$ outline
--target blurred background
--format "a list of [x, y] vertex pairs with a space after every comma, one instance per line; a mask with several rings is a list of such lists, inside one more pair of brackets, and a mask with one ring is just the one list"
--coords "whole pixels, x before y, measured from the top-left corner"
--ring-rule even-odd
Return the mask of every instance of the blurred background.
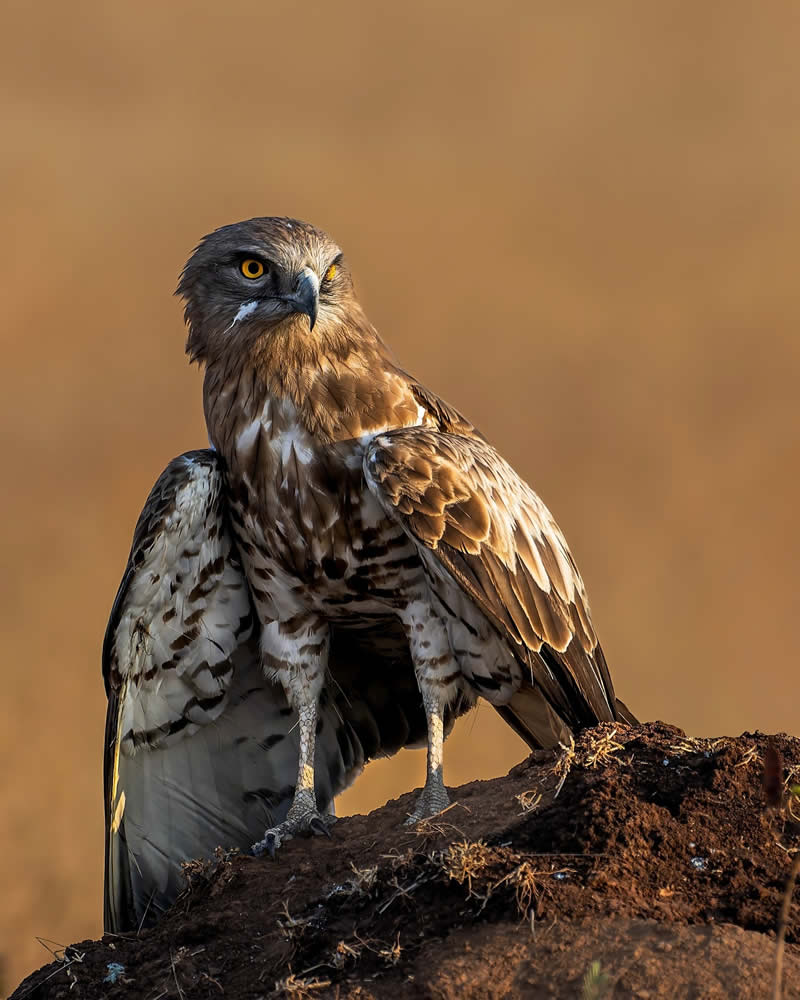
[[[297, 215], [331, 232], [347, 252], [369, 315], [411, 371], [471, 417], [554, 510], [586, 579], [596, 623], [620, 694], [642, 718], [661, 718], [700, 735], [756, 729], [796, 731], [798, 510], [800, 86], [797, 69], [798, 8], [787, 3], [573, 3], [413, 0], [390, 6], [360, 0], [321, 6], [284, 2], [199, 5], [186, 0], [64, 4], [5, 0], [0, 27], [3, 337], [0, 439], [4, 460], [0, 501], [0, 628], [3, 724], [0, 728], [0, 949], [6, 988], [49, 958], [36, 935], [63, 945], [101, 933], [102, 832], [101, 751], [105, 703], [100, 676], [101, 639], [137, 515], [154, 479], [173, 455], [205, 444], [199, 372], [186, 364], [180, 304], [171, 297], [181, 265], [201, 235], [222, 224], [263, 213]], [[451, 784], [504, 772], [525, 754], [522, 745], [486, 705], [461, 722], [448, 747], [447, 776]], [[339, 813], [368, 810], [423, 780], [424, 757], [412, 752], [372, 766], [339, 803]]]

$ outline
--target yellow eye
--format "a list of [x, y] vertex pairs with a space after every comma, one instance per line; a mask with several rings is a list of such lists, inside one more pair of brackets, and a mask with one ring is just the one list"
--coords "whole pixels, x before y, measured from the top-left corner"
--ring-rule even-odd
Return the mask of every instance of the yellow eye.
[[259, 260], [253, 259], [245, 259], [240, 265], [240, 271], [247, 279], [256, 279], [260, 277], [264, 274], [264, 266]]
[[334, 278], [336, 274], [338, 269], [336, 264], [332, 264], [328, 269], [325, 275], [325, 281], [330, 281]]

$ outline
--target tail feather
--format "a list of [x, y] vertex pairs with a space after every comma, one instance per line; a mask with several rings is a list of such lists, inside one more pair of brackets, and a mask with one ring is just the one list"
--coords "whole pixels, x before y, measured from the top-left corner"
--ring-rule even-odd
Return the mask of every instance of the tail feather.
[[[533, 687], [526, 686], [514, 695], [507, 704], [494, 707], [507, 724], [533, 749], [548, 749], [568, 742], [573, 733], [571, 728], [565, 724], [539, 690]], [[622, 700], [615, 698], [615, 720], [635, 726], [639, 722]]]
[[569, 741], [570, 729], [556, 713], [539, 690], [532, 687], [525, 687], [515, 694], [507, 704], [494, 707], [508, 725], [533, 749], [545, 749]]
[[615, 706], [617, 719], [629, 725], [638, 725], [639, 721], [633, 714], [624, 702], [620, 699], [616, 697]]

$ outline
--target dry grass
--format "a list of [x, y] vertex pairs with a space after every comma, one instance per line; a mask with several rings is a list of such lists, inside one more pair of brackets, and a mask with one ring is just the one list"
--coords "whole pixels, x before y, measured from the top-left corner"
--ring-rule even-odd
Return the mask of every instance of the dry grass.
[[304, 917], [293, 917], [290, 912], [288, 906], [288, 901], [283, 901], [283, 916], [276, 919], [281, 933], [290, 943], [294, 942], [314, 920], [314, 914]]
[[514, 797], [521, 809], [521, 815], [526, 815], [536, 811], [542, 802], [543, 796], [542, 792], [534, 789], [530, 789], [519, 794]]
[[616, 740], [617, 729], [613, 728], [595, 737], [589, 737], [588, 748], [581, 754], [581, 763], [589, 768], [608, 763], [618, 751], [624, 749], [624, 745]]
[[373, 888], [378, 874], [378, 866], [376, 865], [361, 869], [351, 862], [351, 867], [354, 877], [351, 881], [358, 892], [367, 893]]
[[338, 941], [331, 963], [335, 969], [340, 970], [347, 964], [357, 962], [361, 955], [365, 943], [355, 939], [349, 942], [342, 940]]
[[604, 764], [614, 758], [615, 754], [624, 749], [624, 744], [615, 739], [619, 730], [615, 727], [606, 730], [602, 727], [598, 727], [598, 731], [587, 737], [582, 741], [580, 749], [576, 748], [574, 737], [570, 734], [569, 743], [558, 743], [561, 751], [550, 773], [556, 780], [556, 786], [552, 798], [557, 798], [561, 791], [572, 767], [577, 764], [590, 768]]
[[482, 874], [489, 865], [493, 857], [493, 852], [481, 840], [473, 842], [465, 840], [447, 846], [441, 857], [441, 866], [446, 875], [460, 884], [467, 883], [469, 893], [472, 894], [472, 880]]
[[276, 982], [273, 996], [293, 998], [291, 1000], [314, 1000], [315, 995], [332, 985], [331, 979], [305, 978], [292, 974], [287, 977]]
[[[482, 841], [465, 841], [452, 844], [438, 856], [432, 856], [431, 860], [436, 862], [448, 878], [460, 884], [466, 884], [469, 896], [481, 900], [481, 910], [485, 907], [492, 895], [502, 886], [507, 885], [513, 888], [517, 907], [522, 917], [527, 917], [536, 906], [546, 891], [547, 880], [558, 874], [571, 874], [573, 869], [561, 868], [544, 868], [529, 861], [520, 862], [517, 855], [505, 848], [490, 848]], [[491, 879], [487, 876], [492, 871], [497, 872], [508, 869], [504, 875]], [[478, 882], [483, 882], [482, 891], [477, 888]]]
[[751, 745], [745, 752], [739, 760], [734, 766], [738, 768], [745, 767], [755, 759], [758, 759], [758, 750], [755, 745]]
[[335, 969], [341, 970], [348, 964], [355, 964], [360, 960], [364, 951], [368, 951], [377, 956], [388, 965], [395, 965], [400, 961], [403, 949], [400, 944], [400, 933], [398, 932], [393, 943], [384, 943], [372, 938], [363, 938], [355, 933], [352, 939], [339, 941], [332, 958], [331, 963]]
[[507, 878], [508, 882], [516, 889], [516, 902], [521, 916], [526, 917], [533, 903], [537, 902], [542, 892], [542, 878], [546, 875], [551, 875], [551, 872], [546, 873], [537, 869], [529, 862], [522, 862]]
[[402, 949], [400, 945], [400, 933], [398, 932], [394, 941], [391, 945], [379, 949], [377, 953], [379, 957], [383, 959], [388, 965], [395, 965], [399, 962], [402, 955]]
[[557, 779], [557, 783], [554, 793], [554, 799], [558, 796], [561, 791], [576, 758], [576, 754], [574, 737], [570, 735], [569, 744], [558, 743], [562, 751], [555, 763], [551, 773]]
[[728, 743], [727, 739], [723, 737], [713, 739], [697, 737], [683, 737], [669, 746], [669, 750], [676, 755], [682, 755], [702, 753], [716, 753]]
[[469, 813], [470, 809], [459, 802], [453, 802], [438, 813], [420, 820], [412, 829], [416, 834], [424, 839], [451, 836], [453, 833], [463, 835], [461, 830], [450, 821], [444, 821], [444, 817], [457, 808]]

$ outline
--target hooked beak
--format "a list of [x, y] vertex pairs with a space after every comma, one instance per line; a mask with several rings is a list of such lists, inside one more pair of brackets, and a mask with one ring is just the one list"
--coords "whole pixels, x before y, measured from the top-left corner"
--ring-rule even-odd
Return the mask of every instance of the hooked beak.
[[317, 319], [319, 303], [319, 291], [320, 283], [317, 275], [310, 267], [304, 267], [297, 277], [294, 292], [286, 297], [286, 301], [293, 305], [296, 311], [303, 313], [309, 317], [310, 325], [310, 330], [313, 330]]

